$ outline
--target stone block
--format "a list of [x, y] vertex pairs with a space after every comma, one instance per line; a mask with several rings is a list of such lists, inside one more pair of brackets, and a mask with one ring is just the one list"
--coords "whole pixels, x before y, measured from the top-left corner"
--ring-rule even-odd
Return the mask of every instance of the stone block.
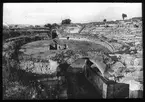
[[92, 83], [94, 87], [95, 87], [97, 91], [99, 91], [103, 98], [125, 98], [129, 97], [129, 84], [121, 83], [117, 83], [113, 81], [107, 79], [102, 76], [100, 76], [102, 75], [98, 73], [100, 72], [97, 72], [94, 70], [90, 68], [87, 68], [86, 72], [86, 76], [87, 78], [90, 82], [91, 83]]
[[141, 90], [132, 90], [134, 91], [130, 90], [129, 93], [129, 98], [143, 98], [143, 91]]

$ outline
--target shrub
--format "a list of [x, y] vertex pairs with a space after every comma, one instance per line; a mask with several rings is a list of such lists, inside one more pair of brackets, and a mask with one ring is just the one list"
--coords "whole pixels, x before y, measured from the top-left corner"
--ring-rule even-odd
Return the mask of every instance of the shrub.
[[122, 17], [124, 21], [124, 18], [128, 17], [127, 16], [127, 14], [122, 13]]
[[49, 23], [48, 23], [43, 26], [46, 27], [52, 28], [51, 27], [53, 26]]

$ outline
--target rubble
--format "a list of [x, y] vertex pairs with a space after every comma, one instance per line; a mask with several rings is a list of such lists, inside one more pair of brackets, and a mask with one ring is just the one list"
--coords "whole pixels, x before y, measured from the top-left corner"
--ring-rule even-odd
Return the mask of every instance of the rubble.
[[38, 74], [51, 74], [56, 73], [57, 69], [57, 68], [59, 65], [56, 61], [50, 60], [48, 61], [50, 62], [47, 62], [43, 63], [45, 62], [40, 62], [26, 61], [21, 61], [20, 64], [21, 69], [26, 70], [26, 71]]
[[129, 90], [130, 94], [129, 92], [129, 98], [141, 98], [142, 97], [143, 85], [143, 71], [136, 71], [132, 73], [131, 72], [125, 73], [124, 72], [124, 77], [120, 79], [119, 79], [118, 83], [124, 83], [129, 84]]
[[136, 71], [132, 72], [124, 73], [124, 78], [130, 78], [137, 81], [142, 83], [143, 81], [143, 71]]
[[121, 62], [117, 62], [111, 66], [111, 70], [113, 70], [115, 78], [116, 77], [123, 76], [123, 73], [125, 69], [125, 67]]
[[117, 62], [111, 66], [111, 69], [115, 71], [119, 70], [118, 69], [123, 67], [124, 68], [125, 67], [122, 63], [118, 61], [119, 62]]

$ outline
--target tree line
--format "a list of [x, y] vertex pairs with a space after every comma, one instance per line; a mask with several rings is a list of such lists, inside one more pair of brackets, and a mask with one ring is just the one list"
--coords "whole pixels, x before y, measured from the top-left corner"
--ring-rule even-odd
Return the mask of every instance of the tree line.
[[[44, 27], [48, 27], [52, 29], [55, 28], [60, 27], [60, 25], [56, 23], [54, 23], [52, 24], [48, 23], [44, 25]], [[61, 25], [70, 24], [71, 24], [71, 20], [69, 19], [64, 19], [63, 21], [62, 19]]]

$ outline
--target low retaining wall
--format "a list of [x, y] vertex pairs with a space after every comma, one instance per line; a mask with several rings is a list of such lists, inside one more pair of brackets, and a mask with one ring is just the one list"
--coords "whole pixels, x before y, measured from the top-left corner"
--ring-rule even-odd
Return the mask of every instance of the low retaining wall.
[[10, 56], [18, 50], [19, 50], [20, 47], [25, 44], [33, 41], [43, 40], [44, 38], [39, 36], [35, 36], [31, 37], [27, 36], [22, 36], [24, 37], [18, 37], [6, 40], [6, 41], [3, 45], [3, 57], [12, 58]]
[[[90, 40], [86, 38], [68, 38], [71, 40], [75, 40], [86, 41], [94, 43], [99, 44], [105, 47], [111, 51], [111, 52], [115, 52], [115, 48], [107, 42], [103, 40], [101, 41], [99, 38], [98, 40], [92, 39]], [[66, 38], [59, 38], [62, 39], [68, 39]], [[99, 40], [100, 40], [100, 41], [99, 42]]]

